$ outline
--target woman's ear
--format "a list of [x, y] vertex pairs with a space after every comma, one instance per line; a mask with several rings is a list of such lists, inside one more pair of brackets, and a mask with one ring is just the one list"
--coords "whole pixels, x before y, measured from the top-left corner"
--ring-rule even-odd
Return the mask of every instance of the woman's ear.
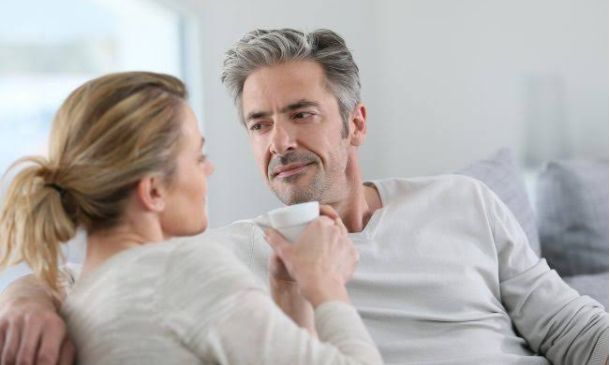
[[147, 210], [155, 212], [161, 212], [165, 209], [166, 189], [159, 176], [147, 176], [139, 181], [136, 188], [136, 193], [137, 199], [143, 207]]
[[367, 122], [366, 124], [367, 111], [365, 105], [362, 103], [358, 103], [352, 115], [350, 122], [350, 144], [353, 146], [359, 146], [363, 144], [367, 133]]

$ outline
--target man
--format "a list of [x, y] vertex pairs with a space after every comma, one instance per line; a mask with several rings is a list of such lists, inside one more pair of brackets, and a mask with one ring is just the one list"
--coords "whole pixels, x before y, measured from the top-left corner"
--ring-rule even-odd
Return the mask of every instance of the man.
[[[455, 176], [363, 182], [356, 152], [367, 136], [366, 109], [361, 102], [358, 69], [342, 38], [328, 29], [304, 34], [293, 29], [250, 32], [226, 54], [222, 80], [234, 98], [250, 139], [258, 166], [267, 184], [285, 204], [316, 200], [333, 206], [339, 213], [360, 253], [360, 264], [349, 286], [350, 295], [388, 364], [603, 364], [608, 355], [608, 315], [598, 303], [573, 291], [530, 249], [525, 234], [505, 205], [481, 183], [468, 178]], [[58, 340], [48, 345], [53, 329], [64, 330], [47, 298], [25, 279], [3, 296], [6, 304], [2, 323], [12, 324], [5, 334], [3, 354], [21, 353], [21, 359], [49, 356], [55, 359], [61, 347]], [[266, 281], [268, 257], [274, 257], [264, 240], [262, 230], [252, 221], [242, 221], [209, 233], [208, 238], [226, 241], [261, 280]], [[13, 324], [24, 318], [46, 318], [54, 324], [44, 331], [35, 325]], [[271, 260], [271, 275], [283, 275], [280, 265]], [[25, 304], [29, 309], [18, 309], [17, 303]]]

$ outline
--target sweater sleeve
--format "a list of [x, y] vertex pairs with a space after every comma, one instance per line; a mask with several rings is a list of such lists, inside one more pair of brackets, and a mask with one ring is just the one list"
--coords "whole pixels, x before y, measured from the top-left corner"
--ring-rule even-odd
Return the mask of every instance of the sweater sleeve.
[[589, 297], [580, 295], [565, 283], [555, 271], [550, 269], [545, 260], [538, 257], [529, 246], [526, 235], [508, 208], [490, 191], [486, 191], [486, 196], [489, 218], [493, 230], [498, 259], [501, 297], [505, 307], [520, 335], [526, 339], [532, 349], [548, 358], [554, 365], [573, 364], [602, 365], [608, 355], [608, 315], [600, 304]]
[[240, 293], [234, 302], [242, 304], [235, 305], [229, 313], [213, 325], [207, 333], [194, 336], [193, 341], [210, 359], [222, 364], [337, 364], [383, 364], [381, 357], [355, 309], [350, 305], [340, 302], [328, 302], [321, 305], [315, 310], [315, 322], [319, 339], [314, 338], [304, 329], [300, 328], [275, 305], [268, 295], [259, 290]]
[[352, 306], [342, 303], [332, 302], [321, 305], [315, 310], [315, 320], [320, 339], [312, 338], [308, 332], [299, 327], [277, 307], [271, 298], [244, 264], [229, 251], [213, 244], [185, 245], [178, 249], [167, 263], [161, 283], [156, 291], [160, 317], [168, 331], [201, 360], [212, 363], [227, 364], [381, 364], [382, 360], [360, 317]]

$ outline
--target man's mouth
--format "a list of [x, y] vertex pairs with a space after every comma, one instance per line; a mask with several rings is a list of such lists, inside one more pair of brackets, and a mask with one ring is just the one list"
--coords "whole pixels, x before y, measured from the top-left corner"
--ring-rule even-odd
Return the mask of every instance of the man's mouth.
[[296, 175], [303, 172], [308, 166], [313, 163], [294, 163], [292, 164], [285, 165], [275, 168], [272, 174], [272, 178], [285, 178]]

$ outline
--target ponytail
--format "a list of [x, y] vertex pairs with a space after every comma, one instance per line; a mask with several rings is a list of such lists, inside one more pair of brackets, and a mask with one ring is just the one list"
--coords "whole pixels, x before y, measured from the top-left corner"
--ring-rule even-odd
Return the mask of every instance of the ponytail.
[[25, 164], [10, 184], [0, 210], [0, 270], [25, 261], [29, 265], [37, 277], [47, 284], [54, 294], [59, 294], [60, 284], [58, 265], [61, 255], [61, 244], [74, 237], [78, 226], [89, 234], [121, 224], [122, 216], [135, 184], [148, 174], [161, 173], [170, 177], [175, 168], [182, 130], [182, 109], [187, 96], [185, 85], [173, 76], [147, 72], [127, 72], [107, 75], [87, 82], [72, 92], [59, 109], [55, 117], [49, 142], [49, 159], [38, 157], [27, 157], [17, 161], [12, 167]]
[[59, 183], [53, 181], [54, 174], [45, 158], [39, 157], [26, 157], [15, 162], [8, 171], [25, 163], [31, 163], [18, 172], [9, 186], [0, 210], [0, 271], [24, 261], [28, 264], [38, 278], [46, 283], [55, 295], [59, 293], [60, 282], [58, 266], [61, 255], [61, 244], [73, 238], [76, 232], [76, 222], [69, 216], [64, 207], [64, 200], [70, 192]]

